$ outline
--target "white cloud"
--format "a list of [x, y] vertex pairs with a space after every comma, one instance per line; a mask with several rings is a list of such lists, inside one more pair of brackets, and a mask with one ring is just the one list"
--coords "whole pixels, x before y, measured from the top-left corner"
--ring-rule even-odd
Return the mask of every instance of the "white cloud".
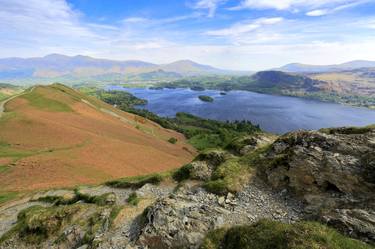
[[[206, 31], [205, 25], [195, 29], [179, 23], [181, 21], [200, 18], [202, 14], [197, 13], [161, 19], [156, 19], [141, 17], [130, 17], [114, 25], [86, 22], [83, 14], [74, 9], [64, 0], [0, 0], [0, 48], [0, 57], [22, 56], [21, 57], [39, 56], [51, 53], [61, 53], [71, 55], [81, 54], [112, 59], [136, 59], [159, 63], [166, 63], [181, 59], [189, 59], [223, 68], [250, 70], [267, 69], [291, 62], [298, 62], [319, 64], [326, 63], [339, 63], [347, 60], [360, 59], [375, 60], [375, 34], [368, 28], [375, 28], [374, 19], [367, 19], [356, 16], [340, 20], [333, 16], [325, 18], [303, 18], [309, 20], [289, 20], [278, 17], [254, 19], [232, 24], [226, 28]], [[301, 9], [302, 13], [320, 10], [348, 7], [349, 3], [337, 0], [328, 1], [335, 3], [335, 7], [324, 0], [317, 0], [306, 9]], [[287, 8], [291, 10], [302, 7], [302, 1], [293, 0], [277, 4], [277, 8]], [[212, 16], [218, 5], [201, 5], [201, 9], [209, 10]], [[259, 0], [259, 5], [266, 0]], [[215, 1], [216, 4], [225, 2]]]
[[293, 0], [245, 0], [241, 2], [241, 4], [236, 7], [232, 8], [233, 9], [242, 9], [246, 8], [261, 9], [275, 9], [282, 10], [290, 8], [295, 1]]
[[[375, 39], [349, 43], [332, 42], [328, 43], [322, 42], [318, 42], [291, 44], [270, 44], [266, 45], [258, 44], [236, 45], [188, 45], [176, 44], [167, 46], [163, 46], [158, 49], [148, 49], [132, 50], [131, 55], [138, 59], [160, 63], [166, 63], [177, 60], [188, 58], [198, 62], [211, 65], [222, 68], [237, 70], [263, 70], [278, 67], [285, 64], [293, 62], [299, 62], [309, 64], [334, 64], [361, 58], [362, 59], [375, 60]], [[101, 57], [105, 57], [123, 59], [130, 51], [121, 50], [110, 54], [97, 54]]]
[[272, 18], [262, 18], [245, 22], [237, 23], [230, 27], [225, 29], [214, 30], [205, 32], [205, 34], [213, 36], [237, 36], [253, 31], [262, 27], [263, 26], [276, 24], [283, 21], [283, 18], [279, 17], [276, 17]]
[[[54, 40], [56, 43], [60, 39], [65, 42], [73, 39], [82, 38], [100, 39], [102, 37], [96, 32], [92, 32], [89, 25], [85, 26], [81, 25], [79, 19], [81, 14], [79, 12], [72, 10], [70, 6], [63, 0], [52, 0], [48, 1], [42, 0], [14, 0], [10, 1], [4, 0], [0, 0], [0, 29], [4, 35], [11, 39], [19, 40], [23, 40], [26, 42], [39, 42], [41, 43]], [[104, 30], [113, 29], [113, 27], [102, 25], [97, 25], [93, 24], [92, 28], [99, 30]]]
[[193, 8], [196, 9], [207, 9], [208, 11], [208, 17], [212, 17], [214, 16], [219, 5], [226, 2], [228, 0], [199, 0], [194, 4]]
[[149, 19], [141, 17], [131, 17], [124, 19], [123, 22], [126, 23], [141, 23], [149, 21]]
[[316, 10], [310, 11], [305, 14], [308, 16], [321, 16], [326, 15], [330, 12], [329, 11], [328, 9], [318, 9]]
[[[301, 8], [309, 11], [309, 12], [313, 12], [313, 15], [316, 14], [316, 16], [322, 11], [321, 7], [327, 7], [332, 8], [335, 12], [342, 9], [351, 7], [371, 1], [372, 0], [243, 0], [240, 4], [236, 6], [231, 8], [231, 10], [250, 9], [269, 9], [284, 10], [297, 11]], [[323, 15], [331, 11], [327, 11]], [[314, 10], [318, 8], [318, 10]]]
[[322, 16], [335, 13], [336, 12], [346, 9], [354, 7], [358, 5], [363, 4], [369, 2], [369, 0], [359, 0], [355, 1], [347, 1], [347, 2], [337, 6], [330, 9], [317, 9], [309, 11], [305, 14], [308, 16]]
[[142, 17], [135, 17], [125, 18], [125, 19], [121, 21], [126, 25], [137, 25], [135, 24], [144, 25], [160, 25], [171, 24], [191, 19], [198, 18], [202, 16], [203, 15], [197, 12], [193, 12], [193, 13], [187, 15], [173, 16], [172, 17], [155, 19]]

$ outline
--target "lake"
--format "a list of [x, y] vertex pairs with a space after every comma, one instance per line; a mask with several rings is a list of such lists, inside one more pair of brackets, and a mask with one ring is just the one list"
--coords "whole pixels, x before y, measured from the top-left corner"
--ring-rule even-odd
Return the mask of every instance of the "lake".
[[[375, 111], [370, 109], [346, 106], [332, 103], [327, 103], [295, 97], [281, 96], [262, 94], [246, 91], [233, 91], [227, 92], [227, 95], [220, 95], [220, 91], [215, 90], [195, 91], [188, 89], [170, 89], [154, 90], [143, 88], [124, 88], [120, 86], [111, 86], [107, 89], [116, 90], [125, 90], [140, 98], [147, 99], [149, 104], [138, 108], [144, 108], [161, 116], [168, 117], [172, 117], [178, 112], [185, 112], [205, 118], [224, 121], [228, 120], [232, 121], [237, 120], [249, 120], [255, 124], [259, 124], [261, 128], [266, 131], [279, 134], [298, 129], [318, 129], [327, 127], [350, 126], [363, 126], [371, 124], [375, 124]], [[202, 102], [198, 97], [200, 95], [206, 95], [214, 98], [214, 103]]]

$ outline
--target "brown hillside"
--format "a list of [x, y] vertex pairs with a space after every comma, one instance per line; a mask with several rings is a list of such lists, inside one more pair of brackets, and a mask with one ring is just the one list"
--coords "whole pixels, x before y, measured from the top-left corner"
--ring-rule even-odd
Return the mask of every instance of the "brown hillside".
[[[164, 171], [178, 167], [191, 160], [195, 153], [193, 148], [185, 143], [185, 139], [181, 134], [162, 128], [154, 123], [131, 114], [120, 111], [96, 99], [84, 95], [74, 90], [59, 84], [48, 86], [36, 86], [23, 95], [13, 99], [6, 104], [6, 111], [0, 120], [0, 189], [11, 190], [30, 190], [98, 183], [110, 179]], [[176, 137], [179, 142], [175, 145], [167, 142], [170, 137]]]

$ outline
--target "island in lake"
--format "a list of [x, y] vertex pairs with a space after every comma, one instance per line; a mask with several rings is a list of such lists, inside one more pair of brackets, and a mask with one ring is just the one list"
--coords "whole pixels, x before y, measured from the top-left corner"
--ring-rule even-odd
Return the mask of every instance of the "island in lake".
[[197, 97], [202, 101], [207, 102], [212, 102], [215, 100], [211, 97], [206, 95], [201, 95]]

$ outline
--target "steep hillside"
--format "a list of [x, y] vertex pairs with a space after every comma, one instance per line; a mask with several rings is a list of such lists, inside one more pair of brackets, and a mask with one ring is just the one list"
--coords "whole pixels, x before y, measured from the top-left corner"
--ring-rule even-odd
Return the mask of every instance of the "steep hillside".
[[85, 186], [71, 190], [61, 189], [32, 193], [29, 197], [0, 206], [0, 249], [81, 248], [173, 249], [177, 248], [212, 249], [375, 249], [374, 178], [374, 148], [375, 128], [370, 126], [327, 129], [316, 131], [297, 131], [278, 137], [263, 133], [249, 134], [234, 140], [228, 147], [207, 150], [198, 155], [192, 162], [169, 174], [156, 174], [141, 177], [118, 179], [99, 186]]
[[259, 89], [263, 89], [266, 91], [310, 91], [315, 91], [319, 90], [317, 86], [322, 82], [317, 81], [305, 76], [299, 75], [290, 74], [278, 71], [263, 71], [255, 74], [256, 75], [251, 76], [251, 81], [244, 85], [249, 88]]
[[375, 97], [375, 68], [362, 68], [360, 69], [342, 71], [338, 72], [314, 73], [309, 75], [311, 78], [327, 82], [327, 83], [323, 88], [328, 91], [333, 91], [344, 94], [354, 94], [371, 97]]
[[[169, 170], [189, 161], [194, 155], [194, 150], [184, 142], [184, 138], [181, 134], [162, 128], [158, 125], [145, 119], [119, 110], [94, 98], [85, 95], [62, 85], [56, 84], [49, 86], [39, 86], [29, 89], [23, 94], [9, 101], [5, 106], [6, 111], [0, 119], [0, 190], [30, 190], [54, 187], [71, 186], [79, 184], [96, 183], [115, 178]], [[177, 138], [177, 144], [172, 144], [167, 141], [172, 137]]]
[[359, 69], [339, 72], [304, 74], [295, 74], [276, 71], [268, 71], [260, 72], [256, 74], [242, 84], [242, 89], [253, 91], [265, 92], [266, 93], [288, 95], [309, 98], [329, 102], [334, 102], [342, 104], [372, 108], [375, 108], [375, 89], [374, 70], [370, 68]]

